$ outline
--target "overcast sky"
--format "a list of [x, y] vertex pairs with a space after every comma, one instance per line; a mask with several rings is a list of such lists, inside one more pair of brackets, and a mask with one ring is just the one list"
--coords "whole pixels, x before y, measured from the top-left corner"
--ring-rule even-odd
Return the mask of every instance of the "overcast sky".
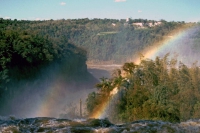
[[54, 20], [59, 19], [67, 19], [90, 18], [88, 19], [97, 18], [102, 18], [123, 19], [130, 18], [135, 19], [140, 18], [144, 19], [157, 20], [163, 19], [169, 21], [177, 21], [196, 22], [200, 21], [200, 0], [0, 0], [0, 18], [11, 19], [39, 20], [54, 19]]

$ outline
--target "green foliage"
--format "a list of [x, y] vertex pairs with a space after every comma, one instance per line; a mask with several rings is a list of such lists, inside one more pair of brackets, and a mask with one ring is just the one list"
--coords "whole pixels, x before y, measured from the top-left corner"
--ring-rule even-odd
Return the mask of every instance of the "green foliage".
[[97, 100], [98, 94], [97, 94], [94, 92], [93, 92], [89, 94], [87, 100], [86, 99], [87, 103], [87, 110], [90, 112], [92, 112], [94, 108], [97, 104]]
[[[93, 95], [100, 95], [94, 99], [91, 99], [93, 103], [97, 102], [98, 106], [103, 101], [99, 100], [105, 97], [112, 97], [110, 92], [117, 87], [118, 93], [114, 96], [113, 100], [109, 105], [110, 110], [107, 110], [108, 116], [109, 119], [114, 122], [128, 122], [136, 120], [146, 119], [155, 120], [161, 120], [174, 122], [178, 122], [193, 118], [199, 118], [200, 86], [200, 68], [194, 64], [192, 67], [188, 67], [181, 62], [177, 63], [176, 59], [168, 60], [169, 53], [163, 58], [156, 57], [155, 61], [147, 59], [143, 59], [139, 65], [134, 65], [134, 63], [126, 63], [122, 66], [122, 70], [116, 70], [112, 78], [108, 80], [110, 85], [108, 86], [103, 86], [105, 82], [102, 82], [98, 84], [99, 91], [97, 93], [93, 93]], [[94, 113], [95, 105], [91, 108], [87, 108], [89, 113]], [[87, 101], [88, 107], [91, 102], [89, 98], [92, 95], [90, 94]]]
[[[40, 78], [46, 81], [44, 84], [44, 86], [54, 78], [55, 78], [55, 73], [61, 77], [66, 81], [75, 77], [81, 77], [76, 80], [83, 78], [80, 76], [78, 76], [78, 73], [83, 75], [88, 78], [89, 78], [86, 67], [86, 51], [81, 48], [79, 48], [67, 40], [66, 37], [55, 38], [40, 34], [37, 30], [31, 29], [29, 24], [33, 22], [27, 21], [18, 21], [6, 20], [0, 19], [0, 102], [2, 109], [1, 107], [0, 114], [3, 109], [3, 105], [5, 105], [7, 101], [14, 99], [15, 95], [19, 93], [23, 93], [25, 91], [29, 92], [32, 89], [39, 89], [40, 83], [38, 83], [38, 79]], [[46, 88], [42, 87], [40, 88]]]
[[[161, 40], [172, 31], [188, 25], [184, 23], [174, 22], [167, 22], [163, 20], [161, 25], [153, 27], [149, 27], [146, 23], [150, 22], [155, 23], [155, 21], [142, 19], [131, 20], [126, 24], [126, 20], [104, 19], [93, 19], [91, 20], [87, 19], [70, 20], [26, 21], [8, 20], [0, 19], [0, 96], [4, 94], [8, 98], [12, 97], [14, 89], [9, 88], [14, 81], [19, 81], [36, 77], [47, 66], [52, 65], [55, 71], [58, 67], [60, 73], [64, 73], [69, 75], [73, 75], [86, 70], [85, 62], [87, 53], [84, 49], [88, 49], [88, 60], [96, 62], [103, 61], [111, 61], [114, 63], [123, 63], [131, 58], [141, 50], [152, 44]], [[121, 70], [116, 70], [111, 79], [102, 79], [102, 82], [97, 85], [99, 89], [99, 93], [93, 93], [89, 95], [87, 107], [89, 112], [94, 111], [95, 107], [101, 104], [102, 100], [106, 98], [111, 98], [110, 94], [116, 87], [118, 90], [117, 98], [110, 105], [109, 115], [113, 121], [129, 121], [141, 119], [157, 119], [173, 121], [185, 120], [189, 118], [194, 118], [199, 116], [198, 109], [199, 109], [200, 73], [199, 68], [195, 65], [189, 68], [180, 62], [177, 66], [177, 61], [173, 59], [169, 62], [167, 54], [163, 59], [157, 57], [155, 61], [151, 60], [142, 60], [138, 66], [133, 63], [125, 63]], [[198, 52], [199, 48], [199, 30], [191, 39], [196, 40], [194, 47], [194, 51]], [[137, 28], [131, 24], [136, 22], [142, 22], [146, 26], [143, 28]], [[112, 23], [116, 24], [113, 27]]]
[[[47, 38], [44, 38], [40, 36], [26, 32], [27, 31], [20, 32], [9, 30], [4, 30], [6, 31], [1, 32], [0, 37], [1, 40], [0, 45], [0, 66], [1, 64], [0, 69], [3, 73], [4, 70], [8, 70], [8, 75], [13, 78], [15, 76], [26, 76], [21, 78], [26, 78], [30, 77], [30, 75], [34, 76], [35, 72], [36, 74], [41, 68], [42, 67], [46, 66], [52, 62], [59, 61], [63, 60], [64, 58], [68, 58], [69, 61], [71, 57], [80, 54], [80, 58], [83, 58], [83, 60], [86, 60], [86, 56], [85, 58], [83, 57], [87, 54], [82, 50], [69, 43], [64, 42], [55, 40], [51, 40]], [[17, 77], [15, 78], [19, 78], [21, 77]], [[28, 75], [25, 74], [28, 73]]]
[[[101, 61], [111, 61], [115, 63], [123, 63], [130, 60], [130, 57], [138, 54], [138, 51], [142, 50], [148, 46], [160, 41], [172, 31], [181, 27], [182, 27], [188, 24], [176, 22], [167, 22], [163, 20], [161, 25], [153, 27], [146, 26], [148, 22], [149, 23], [156, 22], [152, 20], [140, 19], [134, 19], [133, 21], [131, 18], [128, 25], [125, 20], [107, 19], [94, 19], [90, 20], [86, 18], [87, 19], [78, 19], [58, 20], [52, 21], [54, 20], [42, 21], [23, 21], [1, 20], [0, 23], [1, 24], [0, 29], [23, 31], [26, 30], [27, 33], [33, 33], [41, 36], [45, 36], [50, 39], [57, 40], [63, 40], [64, 43], [71, 42], [77, 46], [88, 50], [88, 61], [98, 62]], [[138, 22], [144, 23], [145, 28], [138, 28], [131, 23], [137, 23]], [[47, 57], [51, 59], [51, 56]]]

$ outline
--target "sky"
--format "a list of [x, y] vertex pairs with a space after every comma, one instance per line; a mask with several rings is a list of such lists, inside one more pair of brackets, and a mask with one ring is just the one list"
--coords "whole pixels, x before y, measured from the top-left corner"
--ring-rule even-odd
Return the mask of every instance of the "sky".
[[118, 19], [124, 19], [128, 18], [137, 19], [139, 18], [153, 20], [159, 20], [163, 19], [167, 21], [175, 21], [196, 22], [200, 22], [200, 0], [0, 0], [0, 18], [8, 19], [29, 20], [44, 20], [55, 19], [53, 20], [62, 19], [71, 19], [90, 18], [88, 19], [98, 18], [105, 19], [103, 18]]

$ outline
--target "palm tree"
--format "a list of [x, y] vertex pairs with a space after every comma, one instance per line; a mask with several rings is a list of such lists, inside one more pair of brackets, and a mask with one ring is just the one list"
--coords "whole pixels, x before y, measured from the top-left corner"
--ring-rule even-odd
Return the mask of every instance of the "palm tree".
[[135, 68], [138, 66], [136, 65], [132, 62], [129, 63], [125, 63], [122, 68], [127, 74], [132, 74], [133, 73]]
[[97, 88], [100, 92], [101, 93], [108, 95], [111, 90], [112, 86], [111, 88], [111, 81], [104, 77], [99, 79], [101, 80], [101, 82], [97, 84], [96, 85]]

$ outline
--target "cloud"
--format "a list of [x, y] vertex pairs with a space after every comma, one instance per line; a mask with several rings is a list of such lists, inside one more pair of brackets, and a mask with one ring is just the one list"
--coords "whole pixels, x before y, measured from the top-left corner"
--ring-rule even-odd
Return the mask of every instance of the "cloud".
[[116, 2], [126, 2], [126, 0], [113, 0]]
[[60, 5], [63, 6], [67, 4], [65, 2], [61, 2]]
[[138, 9], [138, 13], [141, 13], [143, 11], [139, 10]]
[[38, 18], [40, 17], [34, 19], [32, 20], [39, 21], [50, 20], [49, 18]]
[[5, 19], [10, 19], [12, 18], [7, 16], [5, 17], [3, 18]]
[[37, 18], [34, 20], [39, 21], [41, 20], [41, 18]]

